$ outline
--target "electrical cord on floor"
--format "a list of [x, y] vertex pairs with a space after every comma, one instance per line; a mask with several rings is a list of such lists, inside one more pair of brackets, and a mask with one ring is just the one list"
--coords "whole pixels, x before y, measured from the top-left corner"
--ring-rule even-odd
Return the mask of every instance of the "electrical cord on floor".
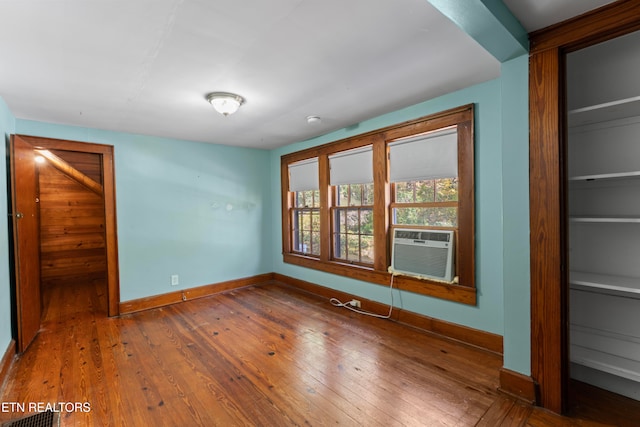
[[331, 304], [337, 307], [343, 307], [360, 314], [378, 318], [387, 319], [391, 317], [394, 304], [393, 289], [394, 274], [391, 274], [390, 285], [389, 287], [390, 291], [390, 296], [391, 302], [389, 306], [389, 313], [386, 315], [382, 315], [364, 310], [359, 309], [351, 305], [350, 306], [350, 302], [344, 303], [334, 297], [329, 300]]

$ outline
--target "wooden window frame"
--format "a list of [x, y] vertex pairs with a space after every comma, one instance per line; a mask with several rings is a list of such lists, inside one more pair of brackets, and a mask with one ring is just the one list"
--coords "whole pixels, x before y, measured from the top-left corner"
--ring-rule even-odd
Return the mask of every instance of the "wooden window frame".
[[[391, 190], [388, 176], [388, 142], [394, 140], [453, 126], [457, 127], [458, 134], [459, 206], [458, 214], [457, 259], [458, 284], [450, 284], [405, 276], [394, 277], [394, 285], [397, 289], [472, 305], [477, 303], [475, 280], [475, 239], [474, 104], [469, 104], [367, 133], [281, 156], [282, 241], [284, 262], [348, 277], [380, 285], [389, 285], [391, 276], [387, 269], [390, 264], [391, 246], [391, 222], [390, 218]], [[373, 146], [374, 186], [374, 259], [373, 266], [351, 264], [332, 258], [332, 208], [335, 200], [329, 181], [329, 155], [368, 145]], [[320, 219], [320, 257], [310, 257], [292, 251], [290, 210], [293, 202], [289, 188], [288, 166], [293, 163], [317, 156], [319, 165]]]

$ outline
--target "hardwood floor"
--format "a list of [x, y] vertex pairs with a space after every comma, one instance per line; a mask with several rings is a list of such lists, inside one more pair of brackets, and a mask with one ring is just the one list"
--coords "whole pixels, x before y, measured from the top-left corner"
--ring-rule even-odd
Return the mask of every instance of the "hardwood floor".
[[106, 318], [106, 287], [90, 283], [70, 291], [62, 287], [48, 288], [42, 329], [30, 348], [14, 362], [1, 396], [0, 422], [28, 414], [31, 405], [52, 403], [61, 413], [61, 425], [66, 426], [232, 426], [337, 425], [356, 426], [548, 426], [637, 425], [640, 408], [634, 400], [615, 407], [639, 411], [615, 414], [594, 410], [598, 402], [589, 401], [571, 418], [562, 417], [514, 400], [497, 391], [501, 356], [387, 321], [365, 317], [335, 307], [318, 298], [276, 283], [239, 290], [117, 318]]

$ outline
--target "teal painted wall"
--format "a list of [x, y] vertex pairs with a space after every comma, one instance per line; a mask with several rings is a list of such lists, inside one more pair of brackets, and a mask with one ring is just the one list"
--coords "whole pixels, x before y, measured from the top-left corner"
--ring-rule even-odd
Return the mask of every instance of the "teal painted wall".
[[[270, 175], [268, 151], [112, 132], [21, 120], [17, 120], [16, 131], [23, 134], [114, 145], [114, 152], [121, 301], [125, 301], [254, 275], [272, 271], [269, 254], [272, 248], [270, 226], [271, 196], [267, 177]], [[171, 274], [179, 274], [180, 286], [170, 286]]]
[[[0, 358], [4, 355], [12, 339], [11, 326], [11, 303], [9, 261], [9, 241], [8, 232], [9, 228], [8, 215], [8, 200], [6, 196], [0, 197], [0, 216], [6, 220], [0, 226]], [[15, 119], [4, 101], [0, 96], [0, 134], [3, 142], [0, 146], [0, 158], [6, 159], [6, 148], [10, 135], [15, 132]], [[7, 189], [7, 165], [5, 160], [0, 163], [0, 189]]]
[[530, 374], [530, 276], [529, 213], [529, 130], [528, 107], [528, 55], [502, 63], [501, 72], [502, 118], [502, 137], [503, 151], [502, 160], [503, 188], [503, 247], [504, 311], [504, 367], [528, 375]]
[[[280, 188], [280, 174], [275, 172], [279, 169], [280, 156], [287, 153], [369, 131], [470, 103], [475, 103], [476, 205], [476, 281], [478, 289], [478, 306], [470, 306], [407, 292], [394, 291], [396, 305], [411, 311], [499, 334], [503, 334], [502, 258], [495, 255], [503, 253], [502, 240], [501, 160], [502, 154], [500, 126], [501, 117], [500, 80], [493, 80], [361, 123], [356, 126], [303, 142], [272, 151], [271, 165], [272, 171], [272, 192], [277, 195]], [[347, 292], [387, 304], [390, 300], [388, 287], [376, 285], [284, 263], [281, 254], [281, 243], [277, 239], [281, 234], [281, 204], [274, 204], [273, 222], [274, 242], [279, 242], [278, 250], [274, 250], [273, 266], [276, 272]]]

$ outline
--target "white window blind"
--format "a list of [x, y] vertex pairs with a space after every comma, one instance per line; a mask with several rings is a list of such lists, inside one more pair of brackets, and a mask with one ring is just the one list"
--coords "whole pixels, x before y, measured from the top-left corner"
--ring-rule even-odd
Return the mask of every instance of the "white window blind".
[[389, 162], [391, 182], [403, 182], [415, 180], [429, 180], [441, 178], [450, 178], [458, 176], [457, 130], [455, 127], [397, 140], [389, 143], [390, 158]]
[[295, 192], [300, 191], [315, 190], [319, 189], [319, 176], [318, 159], [317, 157], [290, 164], [288, 165], [289, 175], [289, 191]]
[[373, 159], [372, 146], [361, 147], [337, 153], [329, 156], [330, 170], [330, 185], [362, 184], [373, 182]]

